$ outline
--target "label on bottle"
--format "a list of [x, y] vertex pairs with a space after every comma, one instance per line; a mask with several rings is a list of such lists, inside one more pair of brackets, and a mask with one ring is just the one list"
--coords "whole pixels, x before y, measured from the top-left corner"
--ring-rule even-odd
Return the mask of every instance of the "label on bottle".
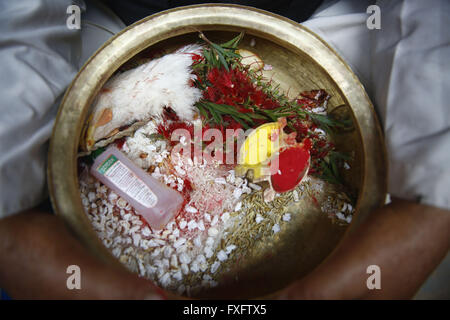
[[150, 208], [154, 207], [157, 202], [157, 197], [147, 185], [126, 166], [113, 155], [110, 155], [97, 169], [98, 172], [106, 177], [116, 186], [122, 191], [144, 206]]

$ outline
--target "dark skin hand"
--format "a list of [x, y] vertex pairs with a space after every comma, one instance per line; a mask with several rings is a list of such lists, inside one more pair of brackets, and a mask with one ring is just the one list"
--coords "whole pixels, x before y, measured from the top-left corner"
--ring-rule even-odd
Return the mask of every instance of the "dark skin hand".
[[[92, 255], [81, 245], [67, 229], [59, 217], [48, 213], [31, 210], [0, 220], [0, 287], [4, 288], [14, 299], [161, 299], [162, 297], [150, 282], [139, 278], [135, 275], [124, 270], [107, 266]], [[81, 290], [68, 290], [66, 284], [67, 278], [71, 275], [66, 273], [67, 267], [74, 264], [79, 266], [81, 271]]]
[[[309, 275], [282, 291], [279, 297], [283, 299], [400, 299], [413, 297], [417, 290], [450, 249], [450, 215], [448, 211], [400, 200], [396, 200], [390, 205], [378, 210], [357, 230], [346, 238], [338, 249], [328, 259]], [[160, 292], [149, 282], [121, 269], [116, 269], [102, 263], [89, 253], [73, 236], [57, 216], [33, 210], [0, 220], [0, 285], [15, 299], [144, 299], [161, 298]], [[68, 290], [66, 286], [67, 277], [66, 268], [73, 263], [81, 267], [81, 290]], [[373, 263], [381, 267], [381, 290], [368, 290], [366, 284], [367, 277], [366, 268]]]
[[[290, 286], [281, 293], [280, 299], [411, 299], [426, 279], [442, 260], [450, 248], [450, 212], [445, 210], [401, 200], [394, 200], [391, 204], [377, 210], [352, 234], [345, 238], [336, 251], [322, 264], [306, 277]], [[366, 270], [369, 265], [379, 265], [381, 272], [381, 289], [368, 290], [366, 283], [369, 275]]]

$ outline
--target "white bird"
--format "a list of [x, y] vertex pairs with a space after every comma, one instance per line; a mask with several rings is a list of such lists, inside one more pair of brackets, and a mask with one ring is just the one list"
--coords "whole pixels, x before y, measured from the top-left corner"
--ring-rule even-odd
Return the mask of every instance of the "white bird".
[[86, 135], [86, 149], [90, 150], [100, 140], [113, 136], [119, 132], [119, 128], [125, 127], [137, 122], [146, 122], [153, 118], [161, 117], [165, 107], [170, 107], [178, 116], [181, 120], [186, 121], [192, 120], [195, 112], [194, 105], [202, 96], [201, 91], [190, 84], [197, 78], [192, 72], [193, 54], [201, 54], [202, 49], [201, 45], [187, 45], [173, 53], [165, 55], [160, 58], [152, 60], [136, 68], [115, 75], [108, 80], [96, 98], [93, 108], [91, 117]]

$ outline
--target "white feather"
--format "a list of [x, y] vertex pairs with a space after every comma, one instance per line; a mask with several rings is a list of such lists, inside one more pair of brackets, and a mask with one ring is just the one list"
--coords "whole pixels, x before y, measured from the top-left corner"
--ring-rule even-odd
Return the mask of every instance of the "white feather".
[[171, 107], [182, 120], [192, 120], [194, 113], [194, 104], [201, 98], [202, 94], [200, 90], [190, 86], [190, 81], [197, 77], [191, 72], [192, 58], [192, 53], [200, 54], [202, 47], [198, 45], [189, 45], [183, 47], [176, 52], [151, 61], [134, 69], [126, 71], [110, 78], [97, 98], [93, 111], [94, 115], [93, 120], [94, 125], [105, 108], [110, 108], [113, 116], [111, 121], [95, 129], [93, 136], [95, 142], [107, 136], [111, 131], [122, 126], [130, 124], [136, 121], [146, 121], [153, 117], [161, 117], [164, 107]]

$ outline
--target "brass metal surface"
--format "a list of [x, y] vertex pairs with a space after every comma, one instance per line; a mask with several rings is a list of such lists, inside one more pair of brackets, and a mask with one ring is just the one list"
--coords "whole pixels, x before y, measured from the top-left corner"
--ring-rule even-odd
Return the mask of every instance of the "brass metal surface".
[[[292, 95], [304, 90], [324, 88], [332, 95], [328, 108], [332, 109], [343, 104], [347, 105], [355, 123], [355, 130], [337, 135], [336, 140], [339, 149], [354, 152], [352, 168], [346, 176], [347, 183], [357, 194], [356, 213], [350, 228], [338, 226], [312, 205], [292, 208], [302, 213], [290, 223], [288, 228], [269, 242], [256, 242], [239, 272], [238, 277], [217, 289], [201, 294], [207, 297], [238, 298], [259, 297], [272, 293], [296, 279], [305, 275], [324, 260], [336, 247], [346, 232], [352, 230], [375, 208], [384, 203], [386, 188], [386, 154], [381, 130], [372, 105], [362, 85], [347, 65], [329, 45], [309, 30], [294, 22], [271, 13], [251, 8], [233, 5], [200, 5], [173, 9], [146, 18], [130, 26], [112, 38], [99, 49], [82, 68], [68, 89], [61, 104], [52, 135], [49, 153], [48, 180], [53, 207], [83, 243], [100, 258], [114, 266], [122, 266], [99, 241], [83, 209], [78, 186], [76, 156], [83, 126], [88, 116], [91, 103], [108, 78], [122, 65], [146, 49], [159, 47], [167, 49], [197, 40], [196, 30], [204, 31], [211, 40], [228, 40], [238, 32], [245, 31], [246, 35], [242, 46], [260, 55], [264, 62], [273, 66], [273, 70], [268, 73], [281, 87]], [[256, 43], [254, 47], [249, 47], [252, 37]]]

